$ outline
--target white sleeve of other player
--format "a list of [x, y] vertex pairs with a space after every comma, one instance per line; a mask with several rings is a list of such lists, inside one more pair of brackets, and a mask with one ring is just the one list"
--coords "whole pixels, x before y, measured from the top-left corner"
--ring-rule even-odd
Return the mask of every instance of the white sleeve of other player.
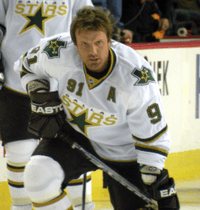
[[4, 0], [0, 0], [0, 42], [2, 41], [4, 33], [5, 33], [5, 27], [4, 29], [5, 25], [5, 20], [8, 7], [8, 1]]
[[78, 10], [85, 6], [93, 6], [93, 4], [91, 0], [75, 0], [75, 1], [72, 12], [73, 16], [73, 19], [75, 17]]
[[21, 75], [21, 82], [22, 86], [26, 91], [26, 85], [31, 81], [37, 79], [44, 79], [49, 80], [49, 75], [45, 72], [43, 67], [42, 62], [38, 62], [40, 61], [40, 46], [36, 46], [38, 47], [32, 48], [30, 49], [27, 54], [21, 56], [19, 60], [17, 60], [14, 64], [14, 71]]
[[135, 141], [135, 147], [138, 154], [138, 162], [143, 164], [150, 165], [157, 167], [161, 170], [164, 166], [164, 163], [170, 150], [170, 144], [171, 140], [170, 135], [165, 118], [164, 111], [158, 86], [156, 82], [150, 82], [149, 84], [143, 85], [134, 86], [134, 92], [129, 102], [128, 113], [127, 118], [130, 130], [131, 130], [133, 141]]

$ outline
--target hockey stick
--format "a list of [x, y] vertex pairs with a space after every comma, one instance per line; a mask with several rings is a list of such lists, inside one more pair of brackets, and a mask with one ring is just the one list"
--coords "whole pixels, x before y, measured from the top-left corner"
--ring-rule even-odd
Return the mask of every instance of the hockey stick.
[[87, 175], [88, 174], [84, 173], [83, 178], [83, 184], [82, 197], [82, 210], [85, 210], [86, 198], [86, 189]]
[[156, 205], [154, 200], [152, 199], [138, 188], [134, 185], [119, 174], [96, 157], [87, 151], [77, 143], [71, 140], [66, 134], [61, 131], [59, 131], [56, 137], [60, 138], [62, 140], [70, 145], [72, 149], [76, 149], [86, 158], [100, 169], [102, 170], [125, 187], [135, 194], [139, 197], [146, 201], [149, 206], [147, 207], [150, 207], [156, 210], [157, 209], [158, 209], [157, 205]]

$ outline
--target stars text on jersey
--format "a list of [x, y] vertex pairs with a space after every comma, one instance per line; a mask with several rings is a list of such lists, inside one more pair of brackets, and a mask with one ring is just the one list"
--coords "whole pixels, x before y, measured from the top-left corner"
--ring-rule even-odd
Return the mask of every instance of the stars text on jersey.
[[33, 28], [37, 30], [44, 36], [45, 36], [45, 23], [49, 20], [57, 16], [62, 16], [67, 14], [67, 6], [62, 4], [61, 5], [41, 3], [31, 3], [31, 0], [30, 3], [18, 3], [15, 8], [15, 12], [16, 14], [20, 14], [26, 21], [26, 22], [22, 29], [20, 30], [19, 35]]
[[90, 127], [105, 126], [109, 126], [114, 125], [118, 122], [118, 118], [115, 114], [111, 113], [108, 113], [104, 111], [96, 109], [92, 107], [88, 107], [87, 105], [76, 98], [73, 97], [67, 94], [66, 94], [62, 96], [62, 102], [65, 107], [66, 107], [69, 114], [67, 115], [68, 117], [69, 122], [75, 125], [87, 136], [88, 128]]

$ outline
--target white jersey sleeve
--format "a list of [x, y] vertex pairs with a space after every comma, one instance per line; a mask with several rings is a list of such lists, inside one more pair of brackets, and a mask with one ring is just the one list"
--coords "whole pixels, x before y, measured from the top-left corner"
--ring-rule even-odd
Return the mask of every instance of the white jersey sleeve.
[[[15, 62], [14, 65], [14, 71], [20, 74], [21, 74], [21, 82], [22, 86], [26, 91], [26, 85], [31, 81], [37, 79], [45, 79], [50, 81], [51, 76], [46, 72], [46, 61], [48, 61], [49, 57], [44, 52], [45, 47], [50, 46], [51, 49], [53, 54], [52, 57], [59, 57], [61, 48], [66, 48], [67, 44], [71, 44], [71, 38], [69, 33], [61, 33], [50, 37], [44, 38], [40, 40], [39, 44], [32, 48], [26, 53], [20, 57], [20, 59]], [[62, 39], [65, 41], [60, 41], [58, 40]], [[50, 62], [48, 62], [48, 65], [51, 65]]]
[[163, 168], [163, 164], [169, 152], [170, 148], [170, 136], [167, 125], [164, 111], [162, 103], [161, 97], [154, 72], [149, 64], [145, 64], [140, 69], [136, 68], [132, 71], [132, 75], [135, 80], [133, 84], [133, 93], [129, 101], [127, 112], [127, 119], [132, 135], [132, 137], [135, 142], [135, 147], [138, 154], [138, 162], [143, 164], [156, 166], [161, 169]]
[[[155, 73], [149, 63], [141, 56], [135, 51], [121, 45], [117, 45], [113, 47], [118, 52], [119, 58], [122, 60], [121, 63], [125, 64], [127, 71], [130, 72], [128, 77], [121, 78], [124, 82], [124, 90], [128, 91], [129, 96], [127, 103], [128, 104], [127, 111], [127, 121], [135, 146], [137, 153], [137, 161], [143, 164], [155, 166], [161, 169], [164, 167], [164, 163], [167, 157], [170, 150], [171, 139], [166, 120], [160, 92], [159, 89]], [[122, 68], [124, 72], [124, 64]]]

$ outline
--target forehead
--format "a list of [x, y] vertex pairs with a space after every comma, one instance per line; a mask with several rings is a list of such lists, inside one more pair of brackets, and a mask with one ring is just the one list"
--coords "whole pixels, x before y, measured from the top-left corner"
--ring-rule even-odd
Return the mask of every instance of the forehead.
[[107, 34], [105, 30], [77, 30], [75, 34], [76, 36], [77, 41], [89, 41], [103, 39], [107, 39]]

